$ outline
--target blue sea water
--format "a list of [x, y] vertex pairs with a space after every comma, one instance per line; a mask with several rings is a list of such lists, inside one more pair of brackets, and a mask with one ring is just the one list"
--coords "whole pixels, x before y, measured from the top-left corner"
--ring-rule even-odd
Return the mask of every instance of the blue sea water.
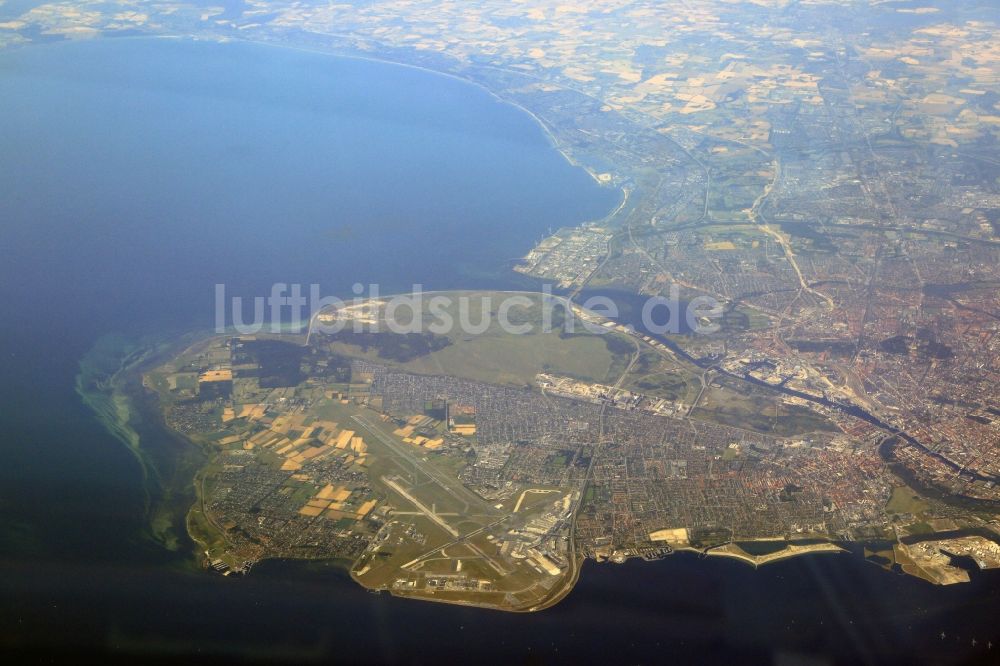
[[514, 662], [705, 663], [739, 658], [756, 663], [787, 661], [990, 663], [987, 641], [1000, 642], [995, 620], [1000, 610], [1000, 583], [995, 575], [976, 575], [972, 585], [941, 590], [846, 556], [807, 557], [754, 570], [739, 563], [676, 555], [656, 564], [587, 565], [578, 588], [560, 605], [539, 615], [519, 616], [411, 602], [368, 594], [338, 572], [293, 563], [267, 562], [239, 581], [190, 573], [139, 536], [143, 522], [141, 469], [126, 447], [100, 425], [73, 389], [80, 359], [99, 341], [212, 327], [214, 284], [225, 283], [231, 295], [266, 295], [274, 282], [321, 283], [327, 293], [345, 293], [354, 282], [378, 282], [387, 293], [420, 281], [428, 288], [517, 286], [505, 262], [524, 253], [547, 229], [601, 217], [616, 205], [619, 197], [564, 161], [530, 117], [465, 83], [412, 69], [250, 45], [132, 39], [51, 45], [0, 53], [0, 475], [0, 643], [14, 650], [47, 648], [62, 656], [158, 652], [421, 663]]
[[12, 517], [0, 543], [14, 551], [104, 557], [121, 555], [122, 520], [135, 513], [140, 490], [133, 460], [84, 410], [72, 389], [79, 359], [102, 336], [169, 333], [214, 327], [215, 284], [226, 284], [227, 296], [266, 296], [274, 283], [320, 284], [322, 293], [348, 295], [353, 284], [378, 284], [383, 294], [412, 288], [501, 287], [517, 285], [505, 263], [525, 253], [547, 230], [605, 216], [619, 201], [619, 192], [597, 186], [587, 173], [565, 162], [532, 118], [471, 84], [411, 68], [262, 46], [165, 39], [122, 39], [32, 47], [0, 54], [0, 300], [3, 304], [0, 452], [7, 463], [1, 472], [0, 508]]

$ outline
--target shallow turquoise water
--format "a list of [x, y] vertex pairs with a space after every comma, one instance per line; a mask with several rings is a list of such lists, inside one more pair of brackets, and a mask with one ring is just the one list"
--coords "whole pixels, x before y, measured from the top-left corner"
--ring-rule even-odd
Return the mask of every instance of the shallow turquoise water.
[[161, 39], [122, 39], [40, 46], [0, 54], [0, 215], [0, 300], [3, 304], [0, 450], [8, 463], [0, 472], [0, 506], [10, 518], [0, 545], [7, 552], [76, 559], [128, 557], [142, 495], [134, 459], [95, 422], [72, 389], [80, 358], [104, 335], [168, 334], [214, 326], [214, 284], [225, 283], [229, 296], [266, 296], [274, 282], [320, 284], [324, 294], [348, 294], [353, 283], [379, 284], [384, 294], [420, 283], [430, 288], [514, 285], [505, 262], [524, 253], [549, 229], [604, 216], [620, 197], [562, 159], [531, 117], [470, 84], [410, 68], [260, 46]]

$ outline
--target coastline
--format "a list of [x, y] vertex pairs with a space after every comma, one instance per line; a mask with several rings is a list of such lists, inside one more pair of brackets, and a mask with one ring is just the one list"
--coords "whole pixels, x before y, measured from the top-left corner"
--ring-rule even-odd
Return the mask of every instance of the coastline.
[[[93, 412], [95, 419], [134, 456], [140, 470], [143, 495], [144, 537], [168, 551], [176, 553], [190, 536], [188, 532], [180, 533], [180, 509], [176, 504], [185, 502], [184, 496], [192, 489], [184, 469], [200, 462], [192, 459], [192, 451], [202, 451], [192, 440], [169, 429], [163, 421], [158, 402], [151, 400], [150, 392], [143, 381], [143, 373], [179, 350], [193, 344], [192, 340], [206, 338], [205, 332], [185, 334], [178, 339], [135, 339], [104, 336], [81, 360], [75, 388], [82, 403]], [[191, 448], [187, 451], [178, 451], [171, 447], [158, 448], [148, 440], [161, 438], [173, 442], [182, 441]], [[117, 361], [117, 366], [112, 373], [101, 367], [101, 361]]]
[[[557, 151], [570, 166], [583, 170], [600, 187], [605, 188], [610, 187], [618, 190], [623, 200], [608, 215], [592, 220], [583, 220], [577, 226], [600, 220], [607, 220], [619, 212], [623, 207], [628, 194], [625, 188], [615, 183], [615, 179], [618, 175], [613, 173], [610, 182], [602, 182], [594, 170], [579, 162], [564, 149], [547, 123], [535, 113], [517, 102], [506, 98], [484, 84], [450, 72], [382, 57], [353, 52], [346, 52], [307, 47], [247, 37], [222, 35], [209, 36], [190, 33], [186, 34], [170, 33], [153, 33], [138, 35], [117, 36], [100, 33], [94, 39], [135, 40], [155, 39], [160, 40], [187, 40], [218, 43], [218, 44], [239, 43], [281, 49], [330, 57], [370, 62], [390, 66], [403, 67], [454, 80], [480, 89], [499, 102], [515, 108], [529, 116], [542, 131], [551, 147]], [[48, 43], [29, 43], [19, 45], [15, 48], [24, 48], [52, 46], [63, 42]], [[339, 35], [331, 34], [333, 38]]]
[[[111, 375], [105, 403], [101, 403], [96, 396], [90, 396], [91, 403], [84, 391], [78, 389], [81, 398], [98, 416], [104, 426], [129, 447], [141, 465], [145, 491], [149, 493], [147, 485], [154, 481], [158, 484], [164, 483], [157, 473], [156, 464], [146, 459], [140, 436], [131, 425], [135, 405], [128, 402], [128, 397], [125, 393], [129, 376], [141, 371], [141, 367], [150, 355], [156, 357], [157, 349], [150, 349], [133, 360], [130, 354], [125, 355], [118, 370]], [[523, 110], [535, 119], [549, 138], [552, 145], [571, 165], [578, 166], [570, 156], [561, 150], [550, 130], [535, 114], [515, 103], [504, 99], [483, 85], [456, 75], [424, 67], [382, 59], [292, 47], [248, 40], [230, 40], [270, 46], [276, 46], [342, 58], [350, 58], [412, 68], [452, 78], [478, 86], [500, 101]], [[831, 543], [828, 547], [807, 548], [794, 552], [780, 551], [771, 555], [756, 556], [723, 550], [725, 546], [695, 552], [708, 556], [726, 557], [741, 560], [755, 567], [765, 564], [815, 552], [847, 552]], [[579, 580], [585, 558], [574, 558], [573, 571], [569, 581], [561, 584], [557, 592], [540, 604], [517, 612], [531, 612], [551, 607], [567, 596]], [[624, 199], [607, 217], [613, 217], [623, 210], [628, 199], [628, 189], [623, 187]], [[197, 448], [198, 444], [187, 437], [183, 437]], [[147, 516], [150, 511], [150, 500], [147, 496]], [[170, 39], [186, 39], [182, 36], [177, 37], [161, 36]], [[450, 600], [439, 599], [444, 603], [458, 603]], [[582, 166], [593, 178], [597, 176]], [[170, 431], [172, 436], [180, 436], [177, 432]], [[512, 291], [506, 293], [537, 293]], [[442, 292], [422, 292], [429, 295]], [[138, 37], [134, 39], [147, 39], [151, 37]]]
[[[560, 144], [557, 138], [546, 122], [534, 112], [512, 100], [505, 98], [492, 89], [481, 83], [461, 76], [457, 74], [427, 67], [385, 58], [357, 53], [346, 53], [315, 48], [302, 47], [256, 39], [233, 37], [226, 37], [216, 40], [220, 43], [238, 42], [290, 50], [326, 56], [358, 60], [408, 68], [452, 79], [481, 89], [499, 102], [513, 107], [530, 116], [545, 134], [549, 143], [571, 166], [584, 170], [599, 187], [616, 187], [626, 198], [626, 193], [623, 188], [614, 184], [614, 174], [610, 182], [602, 182], [595, 171], [573, 158]], [[176, 35], [162, 35], [159, 37], [168, 37], [178, 39], [189, 37], [198, 38], [194, 36]], [[618, 212], [622, 206], [620, 205], [602, 220]], [[586, 224], [589, 220], [580, 223]]]
[[[754, 555], [747, 553], [733, 544], [727, 544], [708, 549], [702, 553], [710, 557], [721, 557], [738, 560], [754, 567], [754, 568], [800, 556], [818, 554], [830, 554], [849, 553], [850, 551], [831, 542], [825, 543], [804, 545], [798, 546], [791, 542], [782, 550], [764, 555]], [[751, 540], [746, 543], [759, 542], [767, 542], [771, 540]]]
[[[536, 612], [555, 606], [569, 595], [579, 582], [585, 563], [589, 558], [599, 563], [610, 561], [620, 563], [641, 556], [621, 553], [619, 559], [613, 554], [607, 561], [596, 557], [572, 557], [571, 569], [544, 600], [527, 607], [507, 608], [493, 604], [429, 595], [410, 594], [386, 588], [368, 587], [353, 574], [357, 561], [300, 558], [293, 561], [339, 567], [359, 586], [372, 592], [388, 592], [391, 596], [456, 605], [522, 613]], [[737, 560], [755, 568], [801, 556], [818, 554], [853, 553], [849, 549], [830, 541], [802, 544], [790, 541], [781, 550], [761, 555], [754, 555], [743, 550], [735, 542], [701, 549], [688, 546], [678, 548], [674, 551], [695, 553], [702, 557], [713, 557]], [[187, 436], [173, 433], [186, 439], [205, 454], [207, 458], [194, 475], [191, 486], [195, 493], [195, 501], [189, 506], [184, 518], [188, 535], [199, 547], [197, 555], [202, 564], [211, 561], [213, 548], [225, 542], [224, 534], [216, 529], [209, 534], [203, 534], [191, 527], [192, 515], [197, 512], [202, 495], [198, 484], [205, 470], [214, 464], [215, 458], [210, 450]], [[188, 350], [207, 340], [228, 333], [189, 338]], [[761, 539], [746, 539], [739, 543], [770, 543], [783, 542], [783, 538], [765, 538]], [[288, 342], [302, 344], [302, 335], [285, 334], [267, 337], [285, 338]], [[460, 290], [438, 291], [420, 292], [427, 296], [443, 293], [475, 293]], [[252, 564], [272, 559], [289, 559], [265, 556]], [[563, 303], [571, 305], [565, 297], [553, 296]], [[508, 291], [512, 294], [537, 292]], [[215, 527], [209, 519], [207, 528]], [[160, 425], [166, 429], [164, 422], [160, 418]], [[319, 312], [309, 317], [311, 322]]]

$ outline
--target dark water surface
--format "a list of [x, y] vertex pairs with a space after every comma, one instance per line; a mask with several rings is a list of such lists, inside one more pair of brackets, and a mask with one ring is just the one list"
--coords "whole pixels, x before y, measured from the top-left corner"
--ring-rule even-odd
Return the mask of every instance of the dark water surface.
[[710, 662], [741, 657], [759, 664], [822, 655], [841, 661], [964, 663], [997, 661], [1000, 639], [1000, 576], [974, 573], [972, 585], [943, 589], [883, 571], [850, 556], [814, 556], [754, 569], [736, 562], [677, 555], [655, 564], [586, 565], [579, 587], [561, 605], [537, 615], [512, 615], [405, 601], [366, 593], [335, 570], [296, 563], [261, 563], [247, 579], [231, 580], [187, 571], [182, 550], [172, 554], [143, 539], [142, 470], [125, 446], [103, 428], [73, 390], [80, 361], [98, 342], [111, 348], [142, 335], [164, 336], [214, 325], [214, 284], [225, 283], [231, 295], [267, 295], [273, 282], [321, 283], [326, 293], [346, 293], [353, 283], [379, 282], [385, 294], [421, 282], [428, 288], [523, 287], [504, 267], [508, 259], [521, 255], [549, 229], [602, 217], [618, 203], [618, 192], [600, 188], [556, 153], [530, 118], [472, 86], [412, 69], [243, 45], [167, 40], [118, 40], [31, 48], [0, 54], [0, 292], [4, 310], [0, 340], [0, 646], [7, 651], [50, 651], [62, 656], [108, 651], [114, 654], [187, 654], [357, 661], [541, 663], [604, 660], [611, 663]]
[[359, 662], [444, 663], [788, 663], [950, 664], [997, 663], [996, 642], [1000, 588], [995, 577], [975, 575], [971, 584], [940, 588], [884, 570], [847, 555], [819, 555], [789, 560], [755, 570], [740, 562], [681, 553], [656, 563], [586, 564], [578, 587], [557, 607], [535, 614], [511, 614], [410, 601], [367, 593], [337, 570], [286, 562], [262, 562], [248, 578], [236, 580], [136, 566], [10, 564], [0, 582], [2, 637], [7, 645], [44, 645], [63, 655], [104, 649], [118, 654], [153, 653], [196, 653], [205, 658], [214, 656]]

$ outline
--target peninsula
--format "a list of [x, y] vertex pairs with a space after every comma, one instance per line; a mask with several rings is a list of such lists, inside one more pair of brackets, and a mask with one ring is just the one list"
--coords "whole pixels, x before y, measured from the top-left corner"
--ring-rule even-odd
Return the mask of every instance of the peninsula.
[[[921, 521], [943, 506], [900, 484], [873, 445], [853, 440], [838, 425], [839, 411], [769, 390], [716, 381], [703, 385], [699, 368], [659, 340], [560, 297], [518, 292], [443, 292], [409, 300], [407, 309], [392, 306], [393, 298], [366, 300], [316, 313], [306, 335], [216, 335], [199, 341], [145, 376], [144, 386], [155, 391], [168, 426], [205, 448], [209, 462], [196, 476], [197, 500], [186, 521], [207, 566], [223, 574], [248, 573], [261, 558], [292, 558], [339, 561], [363, 587], [400, 596], [514, 611], [536, 611], [555, 604], [573, 588], [585, 558], [620, 562], [631, 557], [656, 559], [682, 549], [759, 564], [803, 554], [860, 550], [873, 562], [942, 583], [962, 580], [933, 545], [934, 532], [971, 530], [962, 546], [984, 569], [1000, 566], [997, 539], [985, 538], [974, 512], [922, 526]], [[478, 323], [473, 333], [460, 326], [434, 333], [442, 319]], [[767, 429], [752, 430], [753, 414], [773, 414]]]

